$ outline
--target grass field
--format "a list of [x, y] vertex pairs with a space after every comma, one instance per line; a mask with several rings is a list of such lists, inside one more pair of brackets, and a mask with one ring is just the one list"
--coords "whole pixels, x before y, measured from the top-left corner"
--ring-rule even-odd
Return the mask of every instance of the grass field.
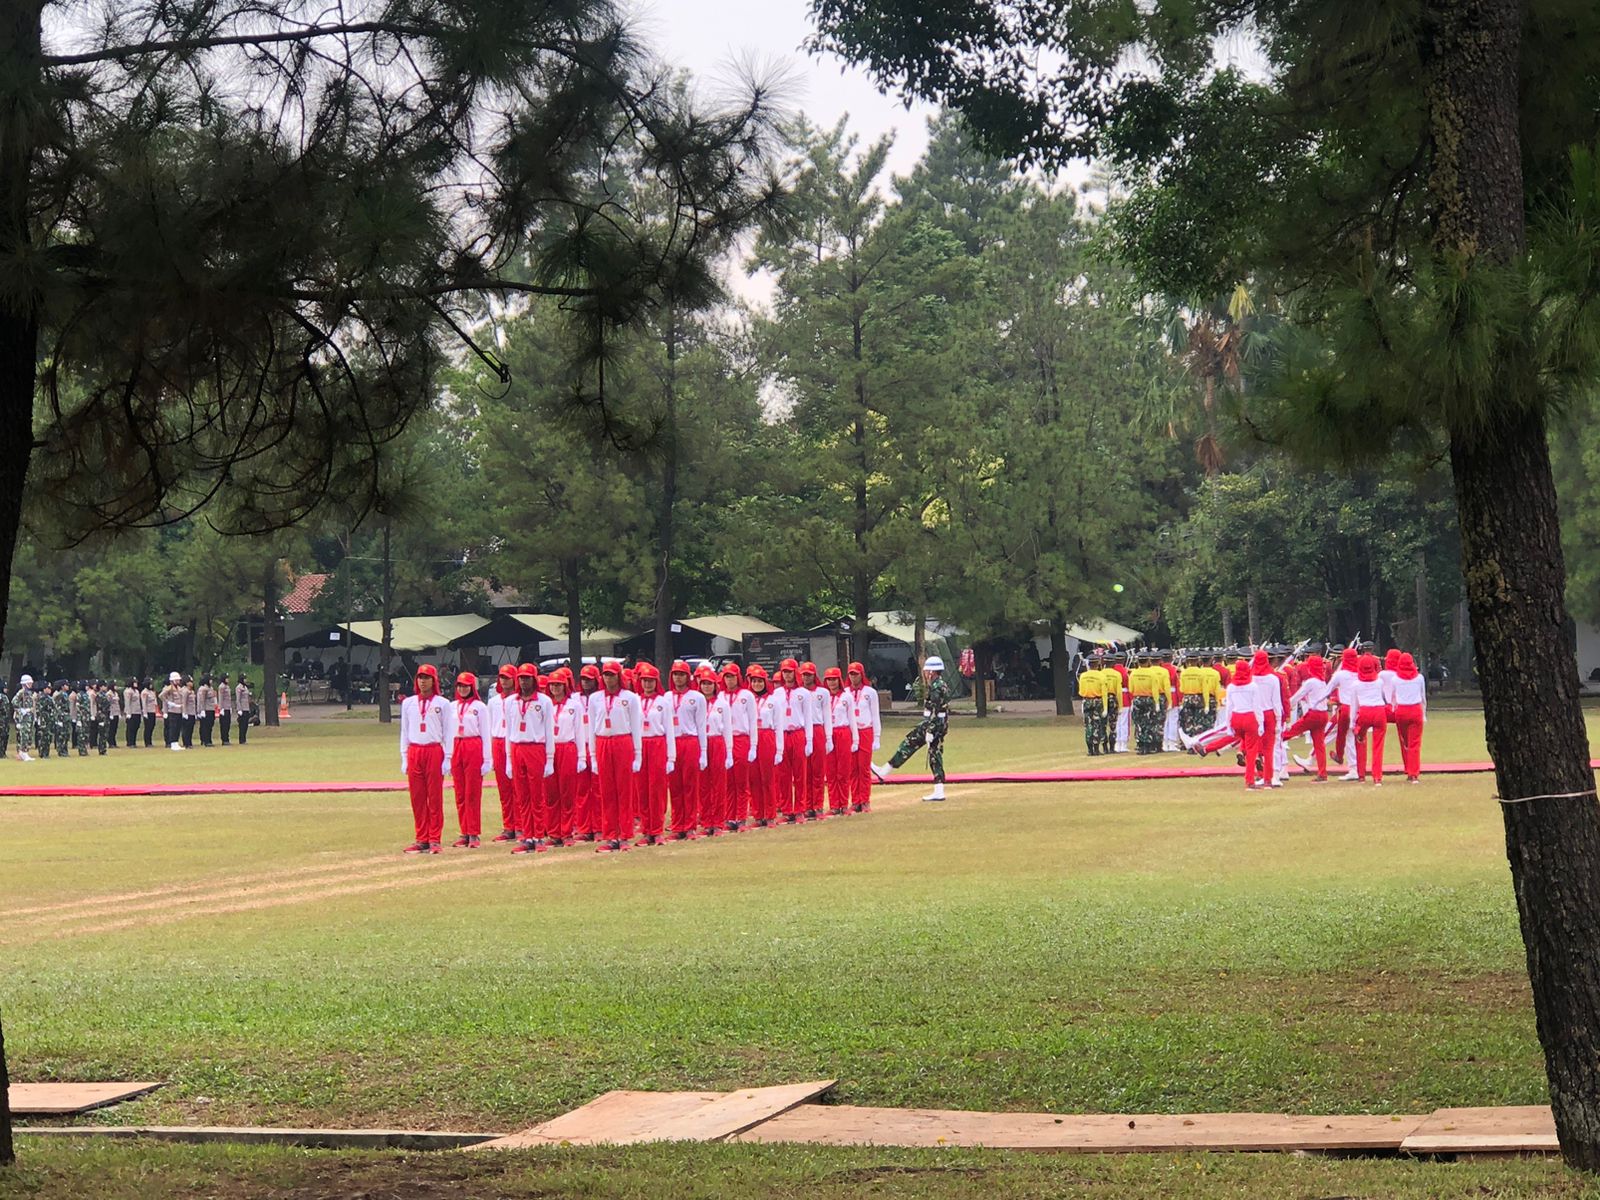
[[[838, 1076], [841, 1102], [1058, 1111], [1241, 1110], [1408, 1113], [1443, 1105], [1537, 1103], [1545, 1096], [1491, 777], [1485, 774], [1374, 789], [1299, 781], [1276, 793], [1247, 795], [1235, 780], [960, 787], [946, 806], [918, 805], [916, 787], [883, 788], [870, 816], [603, 859], [574, 850], [527, 861], [494, 851], [402, 859], [410, 817], [402, 794], [0, 800], [6, 835], [0, 841], [0, 999], [15, 1078], [165, 1078], [168, 1089], [93, 1119], [121, 1123], [263, 1123], [508, 1129], [529, 1125], [611, 1088], [714, 1088]], [[1552, 1163], [1472, 1165], [1312, 1162], [1270, 1157], [1091, 1160], [733, 1147], [546, 1155], [468, 1166], [463, 1158], [111, 1147], [87, 1151], [26, 1141], [29, 1166], [0, 1195], [71, 1195], [90, 1170], [133, 1196], [154, 1171], [175, 1195], [404, 1195], [384, 1173], [503, 1195], [656, 1195], [689, 1171], [700, 1194], [958, 1195], [976, 1186], [1004, 1195], [1578, 1195], [1584, 1186]], [[397, 756], [389, 730], [335, 719], [261, 733], [248, 748], [0, 765], [0, 783], [394, 778]], [[1077, 726], [1010, 719], [955, 727], [947, 767], [1083, 765]], [[1426, 760], [1484, 758], [1479, 716], [1442, 712], [1427, 730]]]

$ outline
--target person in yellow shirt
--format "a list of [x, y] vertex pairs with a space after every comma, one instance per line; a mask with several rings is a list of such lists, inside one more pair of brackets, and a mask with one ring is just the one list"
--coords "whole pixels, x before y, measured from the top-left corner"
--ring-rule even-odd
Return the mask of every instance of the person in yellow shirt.
[[1108, 686], [1120, 686], [1120, 677], [1116, 679], [1116, 685], [1108, 684], [1103, 654], [1097, 652], [1091, 657], [1085, 659], [1078, 678], [1078, 693], [1081, 704], [1086, 749], [1089, 756], [1097, 756], [1106, 750], [1109, 743], [1106, 694]]
[[1179, 696], [1178, 721], [1180, 730], [1193, 738], [1209, 728], [1212, 718], [1208, 714], [1208, 701], [1214, 693], [1216, 673], [1206, 666], [1201, 652], [1197, 651], [1186, 656], [1179, 672], [1178, 688]]
[[1137, 753], [1144, 755], [1160, 752], [1169, 682], [1165, 669], [1156, 664], [1154, 655], [1149, 649], [1140, 653], [1138, 666], [1130, 672], [1129, 681], [1132, 709], [1132, 721]]

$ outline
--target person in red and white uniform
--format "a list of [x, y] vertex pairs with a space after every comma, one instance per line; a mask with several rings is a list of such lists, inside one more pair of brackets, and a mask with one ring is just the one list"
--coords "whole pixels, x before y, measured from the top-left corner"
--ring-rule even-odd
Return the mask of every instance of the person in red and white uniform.
[[1296, 718], [1283, 734], [1285, 742], [1301, 734], [1310, 734], [1313, 754], [1308, 758], [1294, 756], [1294, 761], [1303, 771], [1312, 772], [1314, 760], [1317, 782], [1326, 782], [1328, 778], [1328, 753], [1325, 733], [1328, 722], [1328, 704], [1331, 688], [1325, 678], [1327, 665], [1319, 654], [1312, 654], [1306, 659], [1300, 684], [1291, 698], [1291, 714]]
[[785, 748], [785, 736], [783, 728], [785, 699], [781, 689], [771, 689], [767, 671], [759, 664], [753, 664], [748, 670], [748, 684], [757, 712], [757, 756], [752, 777], [752, 800], [751, 815], [756, 828], [767, 828], [776, 821], [781, 802]]
[[491, 768], [490, 716], [487, 707], [478, 694], [476, 675], [464, 672], [458, 675], [453, 714], [455, 733], [451, 764], [451, 770], [460, 836], [452, 845], [456, 848], [478, 848], [481, 840], [481, 816], [483, 781]]
[[752, 803], [752, 779], [757, 756], [756, 730], [757, 717], [755, 696], [744, 683], [739, 664], [729, 663], [723, 667], [721, 678], [724, 698], [728, 701], [729, 724], [733, 746], [733, 761], [730, 767], [726, 827], [731, 833], [742, 830], [750, 816]]
[[634, 820], [635, 779], [641, 770], [644, 720], [639, 696], [623, 687], [624, 675], [620, 663], [606, 663], [600, 670], [602, 687], [589, 697], [589, 718], [595, 762], [598, 831], [597, 854], [626, 851]]
[[856, 711], [857, 698], [844, 684], [843, 674], [836, 666], [824, 673], [824, 690], [828, 697], [829, 757], [828, 786], [828, 802], [833, 815], [847, 815], [851, 810], [852, 780], [860, 745]]
[[1401, 751], [1403, 770], [1410, 784], [1420, 783], [1421, 740], [1426, 719], [1427, 697], [1426, 678], [1418, 671], [1412, 654], [1404, 653], [1399, 656], [1391, 691], [1391, 700]]
[[586, 766], [579, 771], [575, 804], [574, 827], [574, 841], [592, 843], [599, 837], [599, 818], [598, 785], [599, 771], [594, 722], [592, 718], [593, 697], [602, 690], [600, 668], [596, 663], [582, 665], [578, 681], [578, 698], [581, 705], [582, 729]]
[[512, 853], [534, 853], [544, 850], [549, 832], [549, 811], [546, 781], [554, 772], [554, 708], [549, 698], [538, 691], [539, 674], [535, 665], [524, 663], [517, 670], [518, 692], [506, 702], [508, 751], [518, 804], [517, 827], [520, 837]]
[[1374, 786], [1382, 786], [1383, 760], [1390, 708], [1393, 702], [1391, 691], [1380, 678], [1381, 668], [1376, 655], [1368, 653], [1359, 656], [1355, 689], [1355, 721], [1353, 729], [1355, 752], [1355, 770], [1358, 781], [1367, 778], [1369, 734], [1371, 741], [1371, 772]]
[[1197, 737], [1180, 733], [1180, 738], [1191, 751], [1202, 756], [1220, 752], [1236, 744], [1240, 745], [1244, 756], [1245, 782], [1247, 789], [1264, 788], [1267, 782], [1256, 775], [1261, 735], [1264, 724], [1262, 708], [1263, 692], [1254, 687], [1250, 664], [1241, 658], [1233, 668], [1219, 716], [1219, 727]]
[[830, 691], [818, 677], [818, 670], [814, 663], [808, 661], [801, 665], [799, 675], [801, 684], [808, 691], [811, 703], [813, 759], [812, 768], [808, 773], [804, 815], [806, 820], [820, 820], [827, 816], [827, 791], [832, 785], [833, 728], [832, 721], [832, 697]]
[[781, 664], [774, 692], [781, 715], [780, 728], [784, 751], [778, 762], [777, 783], [778, 811], [784, 823], [792, 824], [800, 820], [809, 797], [808, 775], [811, 765], [814, 725], [810, 692], [798, 679], [798, 663], [793, 659], [785, 659]]
[[1342, 649], [1338, 668], [1334, 670], [1329, 680], [1331, 692], [1338, 706], [1333, 735], [1333, 760], [1348, 768], [1342, 780], [1354, 782], [1359, 776], [1354, 764], [1351, 744], [1355, 715], [1355, 689], [1358, 682], [1358, 666], [1359, 652], [1353, 645]]
[[407, 779], [414, 821], [415, 841], [404, 850], [408, 854], [438, 854], [442, 848], [443, 808], [443, 783], [453, 751], [455, 738], [451, 706], [440, 693], [438, 671], [432, 664], [425, 664], [417, 671], [414, 694], [405, 698], [401, 706], [400, 743], [402, 771]]
[[731, 703], [727, 694], [719, 688], [718, 675], [708, 666], [702, 665], [695, 674], [696, 689], [705, 702], [707, 739], [706, 762], [701, 778], [699, 816], [702, 832], [705, 837], [715, 837], [727, 832], [728, 814], [731, 810], [730, 795], [734, 762], [734, 751], [731, 724]]
[[675, 737], [675, 767], [670, 784], [671, 819], [670, 834], [673, 841], [691, 840], [698, 837], [697, 828], [701, 822], [700, 808], [703, 803], [703, 776], [708, 767], [708, 712], [706, 698], [698, 688], [693, 686], [692, 673], [687, 663], [681, 660], [673, 662], [669, 675]]
[[1272, 671], [1268, 652], [1264, 648], [1254, 651], [1250, 665], [1253, 683], [1261, 698], [1260, 710], [1262, 727], [1259, 745], [1262, 762], [1260, 768], [1261, 778], [1272, 787], [1283, 786], [1277, 775], [1277, 732], [1280, 726], [1280, 718], [1286, 702], [1282, 679]]
[[562, 666], [550, 676], [548, 690], [554, 718], [554, 768], [547, 785], [548, 806], [550, 810], [550, 836], [548, 844], [553, 848], [564, 846], [574, 838], [580, 779], [586, 774], [588, 752], [586, 722], [586, 702], [576, 691], [570, 669]]
[[852, 661], [847, 670], [848, 687], [855, 700], [855, 722], [858, 738], [858, 748], [854, 761], [851, 782], [850, 797], [852, 810], [856, 812], [870, 811], [871, 789], [875, 777], [872, 770], [874, 752], [881, 748], [882, 727], [878, 692], [871, 684], [863, 664]]
[[669, 778], [676, 768], [676, 735], [672, 699], [661, 691], [659, 670], [652, 663], [644, 662], [635, 667], [639, 698], [643, 714], [643, 764], [636, 778], [636, 807], [639, 819], [640, 836], [635, 845], [652, 846], [660, 844], [664, 831], [667, 808]]
[[498, 843], [517, 841], [516, 822], [518, 804], [506, 744], [506, 703], [517, 691], [517, 667], [511, 664], [504, 664], [498, 670], [494, 695], [487, 702], [491, 741], [491, 763], [495, 775], [502, 819], [501, 831], [492, 840]]

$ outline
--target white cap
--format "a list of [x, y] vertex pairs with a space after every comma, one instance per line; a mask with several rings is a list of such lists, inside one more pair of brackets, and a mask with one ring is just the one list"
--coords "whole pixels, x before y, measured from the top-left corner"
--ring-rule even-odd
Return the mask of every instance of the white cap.
[[28, 674], [22, 674], [20, 681], [21, 685], [25, 687], [31, 687], [34, 681], [32, 676]]
[[941, 657], [933, 655], [925, 659], [924, 670], [931, 671], [941, 671], [945, 668]]
[[169, 674], [168, 681], [170, 683], [177, 683], [181, 681], [181, 677], [179, 673], [174, 671]]

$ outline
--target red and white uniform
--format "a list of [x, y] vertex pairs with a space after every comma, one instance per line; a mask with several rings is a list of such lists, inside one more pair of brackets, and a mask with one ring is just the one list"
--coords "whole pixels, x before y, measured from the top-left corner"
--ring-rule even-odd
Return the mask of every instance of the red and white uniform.
[[756, 735], [757, 715], [756, 696], [746, 687], [740, 686], [736, 690], [725, 692], [733, 758], [730, 770], [729, 803], [727, 817], [728, 823], [743, 823], [751, 814], [754, 770], [758, 751]]
[[696, 687], [679, 691], [676, 686], [670, 695], [675, 733], [675, 767], [670, 784], [671, 806], [671, 830], [675, 835], [691, 833], [701, 822], [700, 807], [703, 801], [703, 777], [708, 764], [708, 705], [705, 697]]
[[851, 804], [864, 810], [870, 803], [872, 785], [875, 777], [871, 769], [874, 752], [881, 748], [882, 732], [879, 695], [875, 687], [866, 682], [863, 674], [864, 683], [850, 689], [855, 701], [855, 722], [859, 738], [851, 791]]
[[819, 684], [808, 689], [810, 697], [813, 728], [813, 758], [824, 756], [825, 767], [820, 763], [808, 774], [805, 810], [809, 813], [821, 813], [826, 811], [825, 787], [832, 789], [832, 760], [834, 748], [833, 726], [831, 716], [832, 696], [825, 684]]
[[857, 700], [851, 690], [842, 686], [836, 695], [823, 688], [827, 695], [829, 743], [828, 804], [831, 811], [836, 814], [849, 812], [853, 790], [853, 779], [860, 742], [856, 713]]
[[524, 840], [541, 840], [550, 836], [550, 816], [546, 780], [554, 772], [554, 707], [549, 697], [539, 693], [524, 695], [520, 692], [506, 699], [508, 753], [518, 805], [516, 829]]
[[[517, 806], [514, 784], [506, 748], [506, 700], [515, 689], [515, 672], [514, 667], [508, 677], [503, 673], [497, 677], [496, 693], [487, 702], [491, 744], [491, 764], [495, 775], [502, 816], [501, 830], [514, 831]], [[505, 693], [500, 690], [500, 679], [509, 679], [509, 688]]]
[[782, 804], [781, 789], [783, 782], [786, 741], [783, 726], [784, 703], [780, 690], [756, 695], [752, 693], [757, 715], [757, 754], [752, 781], [752, 819], [769, 823], [776, 818]]
[[609, 692], [603, 689], [587, 696], [589, 722], [596, 776], [597, 831], [602, 840], [615, 842], [631, 835], [634, 817], [634, 778], [641, 768], [643, 715], [638, 696], [630, 691]]
[[1282, 733], [1285, 742], [1302, 733], [1310, 734], [1318, 779], [1326, 780], [1328, 759], [1325, 733], [1328, 722], [1327, 702], [1332, 686], [1322, 678], [1320, 658], [1312, 656], [1299, 686], [1291, 698], [1291, 714], [1297, 717]]
[[813, 731], [812, 706], [809, 691], [798, 683], [793, 687], [777, 686], [773, 694], [779, 713], [779, 727], [783, 743], [783, 751], [776, 774], [778, 811], [786, 818], [801, 815], [805, 810], [809, 795], [808, 772], [813, 751]]
[[1346, 648], [1341, 655], [1340, 665], [1329, 678], [1330, 689], [1339, 707], [1336, 716], [1333, 757], [1336, 762], [1348, 765], [1353, 769], [1351, 740], [1355, 715], [1355, 687], [1358, 681], [1357, 670], [1358, 652], [1351, 648]]
[[1382, 783], [1384, 751], [1387, 733], [1389, 709], [1392, 703], [1391, 691], [1379, 677], [1378, 661], [1374, 655], [1361, 655], [1358, 670], [1358, 678], [1353, 690], [1355, 701], [1355, 722], [1353, 728], [1356, 774], [1358, 779], [1365, 779], [1368, 771], [1368, 738], [1371, 737], [1371, 775], [1374, 783]]
[[402, 770], [407, 779], [415, 827], [415, 838], [418, 843], [437, 843], [442, 839], [443, 817], [443, 782], [454, 747], [455, 734], [450, 703], [436, 692], [425, 703], [415, 694], [406, 697], [401, 706], [400, 745]]
[[1403, 768], [1407, 778], [1415, 782], [1420, 776], [1420, 752], [1423, 727], [1426, 721], [1427, 694], [1426, 679], [1417, 670], [1411, 654], [1403, 654], [1391, 688], [1391, 700], [1401, 748]]
[[481, 836], [481, 812], [483, 781], [492, 766], [489, 710], [478, 696], [474, 680], [472, 695], [465, 702], [458, 696], [453, 700], [455, 733], [451, 763], [451, 771], [460, 832], [463, 837]]
[[668, 799], [668, 778], [676, 768], [676, 738], [674, 726], [672, 698], [658, 691], [652, 696], [639, 695], [643, 718], [643, 763], [635, 779], [635, 808], [641, 833], [646, 837], [659, 838], [664, 831]]
[[1245, 759], [1245, 780], [1247, 788], [1257, 786], [1256, 765], [1264, 719], [1262, 708], [1263, 692], [1254, 687], [1249, 664], [1240, 663], [1234, 668], [1219, 716], [1225, 725], [1202, 736], [1196, 743], [1203, 753], [1218, 752], [1240, 743]]
[[[732, 702], [728, 692], [719, 691], [709, 698], [700, 693], [706, 701], [707, 741], [707, 760], [702, 776], [700, 796], [700, 823], [708, 835], [724, 832], [733, 810], [734, 770], [734, 744], [731, 726]], [[709, 680], [714, 686], [718, 682], [714, 676]]]
[[554, 770], [546, 789], [549, 800], [551, 837], [563, 841], [571, 839], [576, 831], [580, 780], [586, 773], [589, 749], [585, 718], [587, 706], [581, 696], [569, 695], [559, 702], [552, 701], [554, 717], [553, 756]]

